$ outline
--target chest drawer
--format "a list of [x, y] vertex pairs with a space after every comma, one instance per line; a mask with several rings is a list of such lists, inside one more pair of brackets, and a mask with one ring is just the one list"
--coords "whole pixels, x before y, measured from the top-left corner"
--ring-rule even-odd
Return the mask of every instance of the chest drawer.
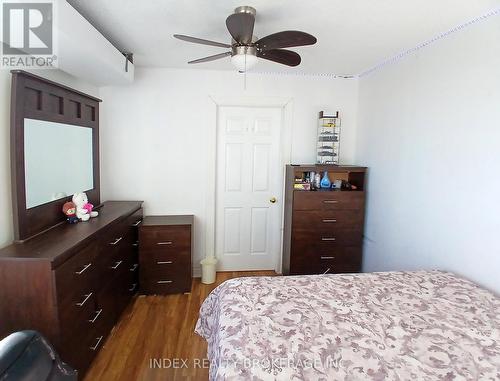
[[327, 249], [335, 247], [352, 246], [361, 246], [363, 234], [361, 228], [345, 229], [347, 228], [336, 228], [338, 229], [324, 230], [318, 229], [314, 231], [292, 231], [292, 248], [298, 245], [307, 245], [311, 247], [314, 247], [319, 250], [323, 248]]
[[305, 211], [299, 210], [293, 213], [292, 230], [303, 230], [312, 231], [320, 229], [326, 231], [334, 229], [345, 229], [360, 228], [363, 226], [364, 216], [363, 210], [360, 209], [356, 210], [333, 210]]
[[292, 274], [317, 274], [324, 273], [327, 269], [330, 273], [357, 272], [361, 271], [362, 257], [362, 250], [361, 246], [342, 247], [321, 247], [303, 244], [294, 246], [293, 250], [294, 254], [291, 259], [290, 270]]
[[314, 210], [363, 210], [364, 206], [364, 192], [358, 191], [308, 191], [302, 192], [294, 192], [293, 207], [294, 211], [303, 210], [309, 211]]
[[291, 266], [290, 271], [290, 275], [303, 275], [326, 274], [337, 274], [352, 273], [356, 273], [361, 271], [361, 267], [357, 266], [352, 266], [343, 264], [329, 263], [326, 261], [321, 262], [310, 262], [300, 267]]

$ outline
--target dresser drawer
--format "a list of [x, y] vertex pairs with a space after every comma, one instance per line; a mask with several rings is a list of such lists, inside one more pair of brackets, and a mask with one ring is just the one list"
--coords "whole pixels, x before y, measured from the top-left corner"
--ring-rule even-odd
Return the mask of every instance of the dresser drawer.
[[109, 325], [112, 317], [109, 313], [109, 311], [97, 310], [90, 319], [83, 324], [73, 326], [71, 330], [66, 333], [63, 339], [65, 350], [63, 361], [75, 368], [82, 374], [86, 371], [97, 354], [104, 344], [109, 332]]
[[133, 245], [134, 243], [133, 232], [129, 230], [122, 224], [119, 229], [115, 230], [112, 234], [108, 235], [101, 243], [99, 258], [97, 260], [101, 285], [104, 280], [109, 280], [116, 276], [122, 271], [130, 269], [134, 262], [136, 262], [136, 249]]
[[141, 224], [143, 219], [143, 209], [141, 208], [135, 212], [126, 219], [126, 224], [128, 227], [135, 228], [135, 232], [137, 229]]
[[305, 211], [299, 210], [293, 213], [292, 229], [297, 230], [302, 230], [313, 231], [318, 229], [329, 230], [327, 229], [350, 228], [361, 228], [363, 225], [364, 217], [364, 213], [362, 209], [357, 210], [332, 210], [310, 211]]
[[97, 247], [97, 243], [92, 243], [74, 255], [60, 266], [55, 269], [55, 275], [57, 294], [57, 299], [61, 302], [75, 301], [83, 294], [91, 292], [95, 289], [96, 283], [99, 277], [99, 273], [97, 257], [98, 252]]
[[358, 191], [304, 191], [302, 192], [298, 191], [294, 192], [293, 201], [293, 207], [294, 211], [303, 210], [309, 211], [312, 210], [364, 210], [364, 192]]
[[181, 250], [190, 250], [191, 242], [191, 230], [189, 226], [142, 226], [139, 233], [139, 246], [141, 251], [146, 250], [156, 250], [164, 252], [177, 252]]
[[63, 300], [59, 301], [58, 306], [59, 316], [62, 336], [65, 338], [71, 336], [76, 327], [86, 325], [89, 320], [91, 320], [96, 309], [96, 290], [92, 290], [87, 293], [75, 294], [73, 298]]
[[116, 277], [121, 273], [128, 270], [127, 266], [130, 266], [132, 254], [128, 255], [123, 251], [114, 251], [109, 255], [103, 256], [98, 259], [98, 263], [99, 269], [101, 275], [100, 282], [101, 287]]
[[103, 316], [100, 320], [99, 326], [105, 331], [110, 331], [117, 320], [127, 305], [135, 289], [131, 291], [132, 285], [132, 277], [129, 270], [124, 268], [115, 278], [108, 282], [104, 288], [97, 294], [97, 305], [96, 310], [98, 311], [103, 310]]

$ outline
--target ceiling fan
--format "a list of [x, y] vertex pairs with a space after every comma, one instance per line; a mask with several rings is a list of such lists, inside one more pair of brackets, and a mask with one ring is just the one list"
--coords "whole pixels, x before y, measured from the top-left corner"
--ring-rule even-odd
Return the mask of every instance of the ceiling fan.
[[302, 46], [315, 44], [317, 40], [315, 37], [307, 33], [299, 31], [284, 31], [272, 34], [262, 38], [258, 39], [253, 35], [256, 12], [255, 8], [248, 6], [239, 6], [226, 20], [226, 25], [229, 32], [232, 37], [232, 44], [227, 44], [183, 35], [175, 34], [175, 38], [189, 42], [231, 49], [230, 51], [190, 61], [188, 63], [193, 64], [212, 61], [230, 56], [232, 64], [241, 72], [245, 72], [256, 64], [259, 58], [290, 66], [296, 66], [300, 64], [301, 60], [300, 55], [293, 51], [282, 48]]

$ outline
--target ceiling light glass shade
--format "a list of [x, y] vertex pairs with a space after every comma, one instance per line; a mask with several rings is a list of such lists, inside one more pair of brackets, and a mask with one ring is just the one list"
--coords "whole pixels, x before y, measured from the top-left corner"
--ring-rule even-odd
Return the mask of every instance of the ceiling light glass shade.
[[257, 64], [258, 60], [257, 56], [250, 54], [236, 54], [231, 57], [231, 61], [234, 66], [236, 67], [239, 72], [245, 72], [253, 67]]

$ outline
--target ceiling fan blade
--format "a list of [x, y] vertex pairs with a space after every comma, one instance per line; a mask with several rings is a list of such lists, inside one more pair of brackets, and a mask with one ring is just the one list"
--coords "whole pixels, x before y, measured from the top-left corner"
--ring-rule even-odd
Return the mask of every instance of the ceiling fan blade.
[[250, 13], [236, 13], [229, 16], [226, 20], [226, 25], [230, 34], [237, 43], [244, 44], [249, 44], [252, 42], [253, 32], [255, 20], [255, 16]]
[[174, 34], [173, 37], [174, 37], [181, 40], [193, 43], [197, 43], [200, 44], [213, 46], [227, 48], [231, 48], [231, 45], [212, 41], [198, 38], [184, 35]]
[[206, 57], [198, 59], [191, 61], [188, 62], [188, 64], [192, 64], [199, 63], [208, 62], [223, 58], [224, 58], [231, 55], [231, 52], [224, 52], [226, 53], [222, 53]]
[[284, 31], [275, 33], [262, 38], [258, 40], [255, 44], [262, 50], [268, 50], [280, 48], [294, 47], [299, 46], [311, 45], [316, 43], [317, 39], [313, 36], [307, 33], [299, 31]]
[[258, 57], [289, 66], [297, 66], [301, 63], [301, 59], [300, 55], [295, 52], [289, 50], [279, 49], [273, 49], [271, 50], [267, 50], [258, 52], [257, 55]]

